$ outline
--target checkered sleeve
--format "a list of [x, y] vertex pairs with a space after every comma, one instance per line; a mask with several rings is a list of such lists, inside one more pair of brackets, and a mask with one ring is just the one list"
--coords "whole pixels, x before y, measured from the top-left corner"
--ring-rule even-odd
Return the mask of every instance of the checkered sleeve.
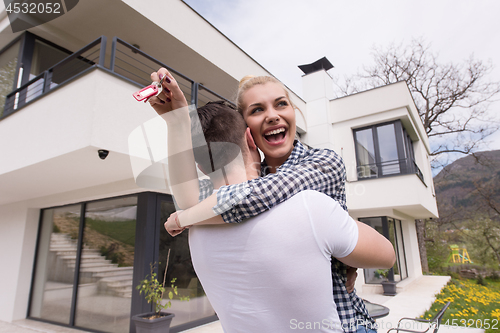
[[214, 188], [212, 182], [208, 179], [199, 179], [199, 202], [200, 202], [209, 197], [213, 192]]
[[347, 211], [345, 197], [345, 167], [341, 157], [331, 150], [325, 149], [311, 149], [300, 159], [284, 165], [275, 173], [240, 184], [221, 187], [217, 194], [218, 203], [213, 209], [215, 213], [222, 216], [226, 223], [238, 223], [245, 219], [255, 216], [290, 198], [301, 191], [306, 190], [315, 190], [327, 194], [339, 202], [343, 208]]
[[357, 330], [357, 325], [360, 324], [366, 327], [372, 328], [376, 328], [375, 321], [370, 316], [362, 299], [357, 295], [355, 290], [350, 295], [347, 291], [345, 284], [347, 280], [347, 266], [335, 258], [332, 257], [332, 271], [333, 291], [333, 295], [339, 317], [344, 333], [355, 333]]

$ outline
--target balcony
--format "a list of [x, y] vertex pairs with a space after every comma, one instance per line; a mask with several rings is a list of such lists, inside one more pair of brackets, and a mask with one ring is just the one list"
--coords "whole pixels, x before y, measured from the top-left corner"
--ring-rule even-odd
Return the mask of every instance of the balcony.
[[[7, 94], [3, 111], [0, 116], [0, 120], [31, 104], [51, 92], [75, 80], [96, 68], [98, 68], [123, 79], [139, 87], [145, 86], [151, 83], [150, 73], [161, 67], [165, 67], [174, 75], [190, 104], [203, 105], [212, 100], [226, 99], [208, 88], [180, 73], [142, 51], [115, 36], [112, 41], [110, 57], [106, 60], [107, 39], [104, 35], [95, 40], [35, 77], [25, 84]], [[22, 76], [22, 66], [18, 76]], [[104, 65], [109, 62], [109, 66]]]
[[357, 170], [358, 180], [370, 179], [374, 178], [387, 177], [398, 175], [416, 174], [421, 181], [425, 185], [424, 177], [422, 172], [417, 165], [414, 159], [407, 158], [405, 159], [399, 159], [377, 163], [374, 163], [357, 166]]
[[[3, 190], [0, 196], [0, 205], [19, 201], [52, 196], [56, 202], [71, 202], [73, 196], [78, 197], [78, 191], [92, 187], [92, 197], [120, 191], [132, 191], [136, 187], [130, 161], [128, 142], [129, 135], [137, 126], [157, 116], [148, 104], [137, 103], [131, 93], [150, 83], [150, 73], [160, 67], [169, 67], [118, 38], [114, 38], [106, 54], [106, 37], [100, 37], [7, 95], [4, 112], [0, 119], [0, 141], [6, 143], [0, 146], [0, 154], [3, 158], [0, 167], [0, 182]], [[175, 70], [170, 68], [190, 102], [201, 105], [211, 100], [223, 99], [223, 97]], [[103, 148], [110, 152], [105, 161], [101, 160], [96, 152]]]
[[382, 216], [389, 216], [403, 220], [411, 220], [419, 218], [436, 218], [438, 214], [435, 198], [432, 194], [432, 190], [424, 181], [423, 173], [412, 158], [407, 158], [356, 166], [357, 180], [347, 181], [346, 186], [347, 201], [350, 213], [357, 218], [361, 217]]

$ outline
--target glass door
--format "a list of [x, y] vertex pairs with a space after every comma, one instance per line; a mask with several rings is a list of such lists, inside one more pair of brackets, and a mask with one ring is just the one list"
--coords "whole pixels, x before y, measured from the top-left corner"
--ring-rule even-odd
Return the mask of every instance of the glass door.
[[365, 283], [372, 284], [378, 284], [384, 281], [400, 281], [408, 276], [407, 271], [402, 232], [401, 221], [388, 217], [381, 217], [359, 218], [358, 220], [370, 226], [386, 237], [393, 245], [396, 255], [396, 261], [392, 269], [364, 269]]
[[[173, 327], [206, 319], [213, 318], [215, 313], [209, 302], [197, 277], [192, 264], [189, 248], [189, 228], [176, 237], [171, 237], [166, 231], [163, 225], [171, 213], [175, 212], [175, 206], [170, 197], [159, 197], [158, 209], [160, 210], [158, 223], [160, 236], [159, 249], [159, 276], [164, 277], [168, 253], [170, 248], [168, 268], [166, 278], [166, 286], [170, 286], [169, 282], [175, 277], [179, 295], [174, 297], [172, 301], [172, 307], [165, 311], [176, 314], [172, 322]], [[180, 301], [179, 297], [189, 296], [190, 301]], [[168, 302], [167, 296], [169, 289], [167, 289], [164, 298], [164, 303]]]
[[134, 266], [137, 211], [137, 195], [91, 202], [46, 209], [42, 210], [31, 299], [29, 309], [29, 317], [66, 325], [104, 332], [129, 332], [132, 297], [132, 287]]
[[83, 327], [108, 332], [127, 332], [129, 328], [135, 251], [135, 239], [137, 208], [137, 196], [93, 202], [86, 204], [85, 217], [85, 223], [79, 273], [76, 309], [75, 326]]
[[75, 272], [75, 266], [77, 255], [81, 216], [81, 205], [72, 205], [58, 208], [46, 209], [42, 212], [36, 261], [30, 308], [30, 317], [46, 320], [67, 325], [70, 324]]

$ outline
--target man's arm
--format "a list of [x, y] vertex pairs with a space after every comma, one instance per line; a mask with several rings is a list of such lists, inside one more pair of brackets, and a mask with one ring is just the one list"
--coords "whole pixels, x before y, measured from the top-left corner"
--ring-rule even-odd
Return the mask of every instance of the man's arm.
[[388, 268], [392, 267], [395, 261], [395, 253], [392, 244], [385, 237], [369, 226], [360, 222], [354, 221], [345, 210], [343, 210], [337, 202], [321, 194], [314, 191], [307, 191], [303, 196], [309, 212], [310, 222], [315, 233], [319, 248], [323, 250], [325, 256], [328, 257], [332, 256], [347, 265], [359, 268]]
[[358, 229], [358, 241], [353, 251], [345, 257], [337, 259], [349, 266], [361, 268], [382, 268], [386, 269], [393, 267], [396, 259], [394, 248], [390, 241], [374, 229], [364, 223], [356, 221]]

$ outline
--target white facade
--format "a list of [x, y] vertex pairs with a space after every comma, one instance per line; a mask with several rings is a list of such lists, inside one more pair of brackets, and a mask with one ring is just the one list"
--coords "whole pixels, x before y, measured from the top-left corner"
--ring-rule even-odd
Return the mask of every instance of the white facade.
[[[0, 320], [10, 322], [27, 316], [41, 213], [43, 209], [144, 192], [135, 183], [129, 155], [128, 136], [134, 129], [155, 116], [149, 105], [135, 102], [132, 96], [138, 85], [107, 70], [111, 56], [111, 38], [116, 36], [130, 44], [139, 45], [141, 50], [227, 99], [233, 99], [239, 79], [248, 74], [269, 75], [266, 70], [180, 0], [155, 1], [151, 0], [84, 0], [68, 13], [48, 23], [29, 29], [31, 33], [47, 41], [74, 52], [103, 35], [108, 37], [104, 69], [97, 66], [55, 89], [0, 120], [0, 250], [0, 296]], [[429, 144], [407, 87], [401, 83], [334, 100], [331, 80], [326, 72], [320, 71], [304, 76], [304, 100], [291, 92], [292, 100], [306, 115], [297, 114], [297, 126], [305, 143], [313, 147], [325, 147], [333, 149], [343, 156], [347, 169], [347, 201], [350, 213], [355, 218], [387, 216], [401, 221], [409, 280], [421, 275], [414, 223], [417, 218], [438, 217], [428, 157]], [[399, 119], [413, 140], [416, 163], [423, 174], [423, 182], [414, 174], [363, 180], [358, 180], [353, 130], [366, 126]], [[9, 22], [4, 8], [0, 13], [0, 51], [23, 34], [10, 32]], [[107, 149], [110, 155], [103, 161], [98, 156], [98, 149]], [[361, 273], [357, 287], [363, 287], [364, 281]]]
[[[346, 188], [348, 209], [351, 216], [356, 219], [385, 216], [401, 221], [404, 252], [401, 256], [405, 258], [408, 274], [408, 280], [399, 282], [398, 286], [402, 288], [422, 274], [414, 219], [437, 218], [438, 214], [429, 159], [430, 149], [428, 139], [408, 88], [405, 83], [401, 82], [340, 98], [334, 99], [332, 79], [326, 71], [321, 70], [303, 76], [304, 98], [306, 102], [307, 132], [304, 137], [307, 143], [314, 147], [330, 148], [341, 154], [346, 166], [347, 178]], [[358, 178], [358, 162], [356, 158], [354, 131], [358, 129], [399, 120], [411, 139], [414, 152], [414, 159], [423, 176], [423, 181], [414, 173], [364, 179]], [[366, 284], [364, 276], [359, 274], [357, 282], [358, 289], [367, 288], [381, 288]]]

